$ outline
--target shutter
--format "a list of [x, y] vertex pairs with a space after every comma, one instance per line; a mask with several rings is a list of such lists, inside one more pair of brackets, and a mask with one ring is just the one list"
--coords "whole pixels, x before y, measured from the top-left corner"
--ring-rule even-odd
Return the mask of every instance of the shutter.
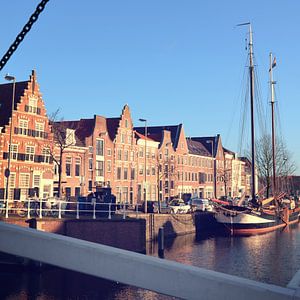
[[8, 152], [4, 152], [3, 155], [3, 159], [8, 159]]
[[15, 188], [14, 191], [14, 200], [20, 200], [21, 189], [19, 188]]
[[0, 199], [4, 199], [4, 196], [5, 192], [4, 194], [5, 190], [4, 188], [0, 188]]

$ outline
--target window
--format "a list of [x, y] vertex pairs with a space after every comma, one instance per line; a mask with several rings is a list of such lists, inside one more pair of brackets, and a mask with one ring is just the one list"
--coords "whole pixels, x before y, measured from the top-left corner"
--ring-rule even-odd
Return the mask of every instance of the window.
[[92, 170], [93, 168], [93, 158], [89, 158], [89, 170]]
[[134, 151], [131, 151], [130, 154], [130, 160], [133, 161], [134, 161]]
[[23, 200], [26, 199], [28, 191], [29, 185], [29, 183], [30, 175], [26, 173], [21, 173], [20, 175], [20, 179], [19, 179], [20, 181], [19, 186], [21, 189], [21, 198], [19, 199]]
[[44, 147], [46, 148], [43, 148], [42, 152], [43, 162], [48, 163], [50, 163], [50, 148], [48, 147]]
[[102, 161], [96, 161], [96, 176], [104, 176], [104, 162]]
[[20, 176], [20, 187], [23, 188], [29, 187], [29, 177], [30, 175], [26, 173], [21, 173]]
[[144, 152], [142, 147], [140, 147], [139, 150], [139, 157], [143, 157], [144, 156]]
[[34, 155], [35, 151], [34, 146], [26, 146], [26, 149], [25, 160], [30, 161], [34, 161]]
[[35, 128], [36, 132], [35, 133], [35, 137], [43, 137], [44, 127], [44, 123], [38, 122], [35, 123]]
[[80, 170], [81, 160], [80, 158], [76, 158], [75, 161], [75, 176], [80, 176]]
[[126, 136], [123, 132], [121, 135], [121, 143], [125, 143], [126, 137]]
[[125, 119], [125, 127], [128, 128], [128, 121], [129, 120]]
[[96, 140], [96, 155], [103, 156], [104, 154], [104, 150], [103, 152], [104, 148], [104, 141], [102, 140]]
[[71, 187], [66, 187], [65, 190], [66, 197], [69, 198], [71, 195]]
[[16, 144], [11, 144], [11, 159], [15, 159], [15, 160], [17, 159], [18, 151], [18, 145]]
[[155, 175], [156, 171], [155, 167], [152, 167], [152, 175]]
[[143, 175], [144, 173], [144, 167], [145, 166], [141, 165], [139, 167], [139, 175]]
[[110, 156], [111, 156], [111, 148], [108, 148], [107, 151], [107, 155]]
[[80, 194], [80, 187], [75, 187], [75, 195], [76, 197], [80, 196], [81, 192]]
[[122, 179], [127, 180], [128, 178], [128, 168], [124, 168], [124, 178]]
[[167, 158], [169, 154], [168, 148], [165, 148], [165, 157]]
[[120, 149], [118, 149], [117, 154], [117, 158], [118, 160], [122, 160], [122, 150]]
[[111, 172], [111, 162], [109, 159], [107, 162], [107, 172]]
[[33, 178], [33, 186], [35, 187], [39, 187], [40, 185], [40, 175], [34, 175]]
[[19, 122], [19, 131], [18, 133], [22, 135], [27, 135], [28, 131], [28, 121], [23, 119], [20, 119]]
[[92, 180], [89, 180], [88, 185], [88, 190], [91, 191], [92, 191]]
[[128, 155], [129, 156], [128, 154], [128, 150], [125, 150], [124, 153], [124, 161], [128, 161], [128, 157], [129, 159]]
[[152, 159], [155, 159], [155, 150], [153, 148], [152, 153]]
[[148, 177], [150, 174], [150, 169], [147, 165], [146, 170], [147, 173], [146, 173]]
[[117, 180], [121, 180], [121, 167], [117, 167]]
[[92, 155], [93, 151], [93, 147], [92, 146], [88, 146], [90, 147], [87, 149], [89, 149], [89, 153], [91, 153]]
[[71, 157], [67, 157], [66, 160], [66, 176], [71, 176], [71, 167], [72, 159]]
[[131, 171], [131, 180], [134, 180], [135, 178], [135, 168], [132, 168]]
[[174, 181], [172, 179], [170, 186], [171, 189], [174, 189]]

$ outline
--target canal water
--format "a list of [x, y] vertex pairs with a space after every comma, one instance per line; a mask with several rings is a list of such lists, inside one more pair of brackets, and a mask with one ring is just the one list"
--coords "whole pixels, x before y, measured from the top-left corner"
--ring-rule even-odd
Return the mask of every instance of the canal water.
[[[284, 230], [272, 232], [267, 234], [249, 237], [202, 236], [196, 237], [192, 235], [183, 236], [168, 240], [165, 244], [165, 258], [171, 260], [216, 271], [282, 286], [286, 286], [293, 276], [300, 268], [300, 225], [296, 224]], [[0, 271], [0, 299], [72, 299], [76, 300], [89, 299], [175, 299], [157, 293], [104, 280], [78, 273], [51, 267], [39, 273], [24, 271], [16, 272]], [[153, 243], [148, 245], [148, 255], [157, 256], [157, 245]]]

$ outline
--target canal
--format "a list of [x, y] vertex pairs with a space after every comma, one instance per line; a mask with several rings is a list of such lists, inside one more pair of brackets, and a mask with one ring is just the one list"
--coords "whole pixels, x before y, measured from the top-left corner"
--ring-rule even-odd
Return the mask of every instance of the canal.
[[[257, 236], [247, 237], [203, 236], [196, 237], [192, 235], [181, 236], [174, 239], [167, 240], [165, 244], [165, 258], [186, 264], [192, 265], [268, 283], [285, 286], [300, 268], [300, 225], [297, 224], [283, 230]], [[16, 272], [0, 271], [0, 280], [1, 284], [0, 299], [118, 299], [174, 299], [153, 292], [100, 279], [78, 273], [57, 268], [50, 267], [40, 272]], [[153, 243], [148, 245], [148, 254], [157, 256], [157, 245]]]

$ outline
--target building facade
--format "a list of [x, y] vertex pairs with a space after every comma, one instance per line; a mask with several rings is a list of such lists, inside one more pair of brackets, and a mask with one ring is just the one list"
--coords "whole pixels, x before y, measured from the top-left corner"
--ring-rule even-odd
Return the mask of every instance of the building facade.
[[[42, 97], [37, 80], [35, 71], [33, 71], [28, 81], [5, 84], [0, 84], [0, 158], [0, 194], [3, 199], [5, 195], [6, 181], [5, 171], [10, 163], [10, 174], [8, 178], [8, 199], [23, 200], [34, 193], [34, 192], [43, 198], [52, 196], [53, 186], [53, 163], [50, 154], [53, 147], [53, 137]], [[14, 99], [13, 111], [11, 105]]]

